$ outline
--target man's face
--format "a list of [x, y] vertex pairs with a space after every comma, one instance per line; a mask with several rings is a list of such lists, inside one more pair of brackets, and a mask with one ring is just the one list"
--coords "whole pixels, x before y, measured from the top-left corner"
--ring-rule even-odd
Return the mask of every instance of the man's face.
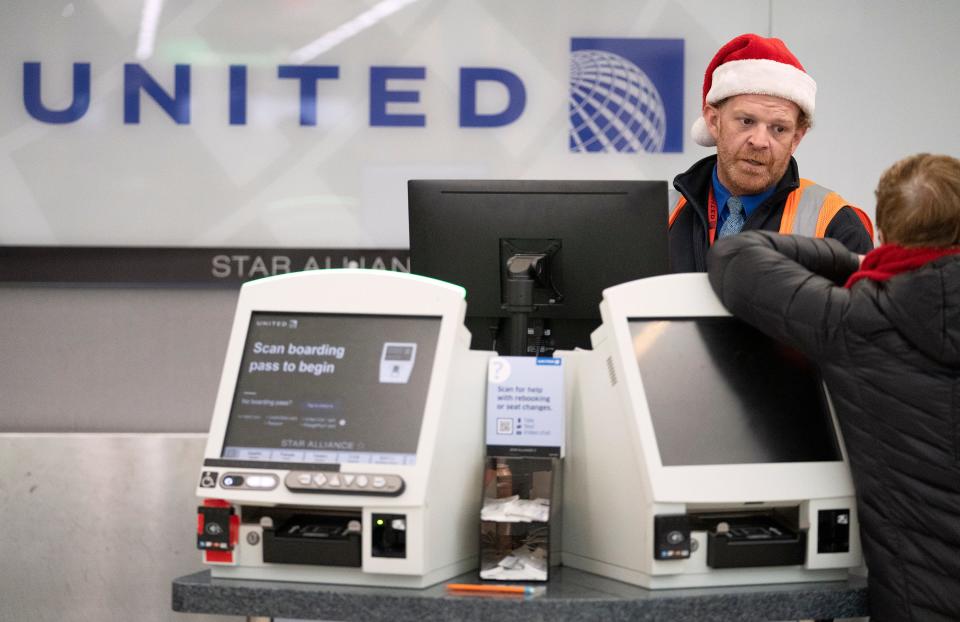
[[800, 108], [792, 102], [778, 97], [762, 95], [739, 95], [727, 99], [719, 108], [709, 105], [704, 106], [703, 115], [709, 129], [717, 144], [718, 162], [718, 176], [722, 184], [736, 196], [754, 194], [764, 191], [776, 184], [786, 171], [790, 158], [798, 146], [806, 130], [798, 127]]

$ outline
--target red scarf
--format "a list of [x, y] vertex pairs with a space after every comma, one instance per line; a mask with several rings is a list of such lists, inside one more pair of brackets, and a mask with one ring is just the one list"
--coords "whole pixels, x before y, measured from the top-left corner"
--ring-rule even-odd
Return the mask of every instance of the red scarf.
[[898, 274], [916, 269], [930, 262], [945, 256], [960, 254], [960, 248], [903, 247], [895, 244], [885, 244], [868, 253], [864, 258], [859, 270], [849, 277], [844, 287], [848, 288], [861, 279], [870, 279], [876, 281], [885, 281]]

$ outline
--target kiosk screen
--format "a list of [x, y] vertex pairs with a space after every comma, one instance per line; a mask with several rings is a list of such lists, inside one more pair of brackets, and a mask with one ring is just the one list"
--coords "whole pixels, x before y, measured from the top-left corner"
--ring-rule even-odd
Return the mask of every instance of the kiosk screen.
[[441, 321], [438, 317], [270, 313], [252, 313], [222, 453], [222, 458], [287, 463], [341, 463], [414, 464]]
[[817, 367], [797, 351], [775, 341], [734, 318], [704, 317], [661, 320], [629, 320], [633, 345], [663, 466], [833, 461], [842, 459]]

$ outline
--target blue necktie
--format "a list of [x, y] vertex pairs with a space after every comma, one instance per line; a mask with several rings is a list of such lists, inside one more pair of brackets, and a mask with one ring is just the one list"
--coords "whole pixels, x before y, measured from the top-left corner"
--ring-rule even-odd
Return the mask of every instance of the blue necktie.
[[745, 221], [745, 217], [742, 203], [739, 197], [731, 196], [727, 201], [726, 205], [729, 211], [729, 214], [719, 232], [718, 237], [721, 238], [739, 233], [743, 228]]

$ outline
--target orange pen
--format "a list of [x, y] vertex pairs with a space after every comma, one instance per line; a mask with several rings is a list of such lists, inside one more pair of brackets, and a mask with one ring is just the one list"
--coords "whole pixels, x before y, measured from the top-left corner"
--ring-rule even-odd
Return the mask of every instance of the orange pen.
[[528, 586], [512, 585], [476, 584], [463, 584], [451, 583], [446, 586], [449, 591], [459, 591], [483, 593], [519, 594], [520, 595], [534, 595], [544, 588], [537, 588]]

